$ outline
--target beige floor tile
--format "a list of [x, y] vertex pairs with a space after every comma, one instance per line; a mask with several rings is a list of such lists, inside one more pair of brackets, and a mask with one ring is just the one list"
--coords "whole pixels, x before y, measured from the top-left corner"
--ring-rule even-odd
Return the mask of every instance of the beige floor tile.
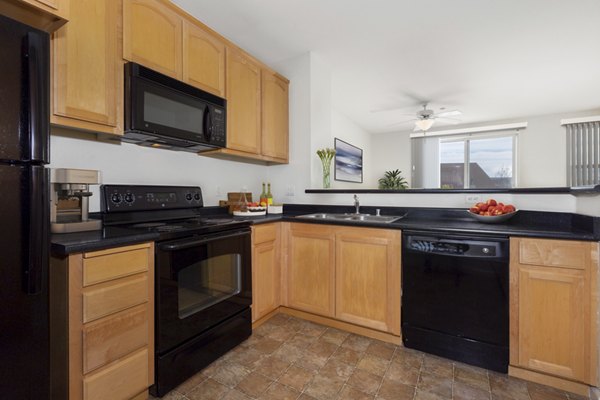
[[374, 399], [374, 395], [369, 395], [359, 390], [347, 385], [345, 385], [340, 392], [338, 396], [339, 400], [370, 400]]
[[463, 364], [455, 364], [454, 371], [454, 378], [455, 382], [457, 382], [469, 385], [473, 387], [481, 389], [487, 392], [490, 392], [490, 387], [488, 375], [486, 370], [479, 368], [470, 366]]
[[324, 334], [321, 337], [322, 340], [338, 345], [338, 346], [342, 344], [346, 338], [350, 335], [348, 332], [346, 332], [333, 328], [328, 328]]
[[224, 385], [212, 379], [207, 379], [185, 396], [191, 400], [220, 400], [230, 389]]
[[305, 322], [302, 326], [299, 331], [306, 335], [314, 337], [319, 337], [323, 334], [324, 334], [327, 329], [327, 328], [321, 325], [310, 322]]
[[324, 366], [319, 370], [318, 374], [331, 378], [337, 378], [345, 380], [349, 378], [352, 374], [355, 368], [348, 364], [342, 362], [336, 359], [332, 359], [330, 358]]
[[337, 350], [339, 346], [335, 344], [319, 339], [309, 346], [307, 350], [319, 356], [323, 357], [328, 358]]
[[336, 399], [338, 393], [344, 385], [344, 381], [342, 380], [333, 379], [320, 375], [316, 375], [305, 390], [305, 393], [319, 400], [323, 400]]
[[458, 382], [454, 382], [453, 387], [453, 400], [490, 400], [492, 394], [487, 390]]
[[299, 360], [297, 360], [295, 364], [300, 367], [304, 368], [308, 370], [317, 371], [325, 365], [328, 359], [328, 357], [318, 355], [310, 352], [306, 352]]
[[415, 387], [408, 385], [386, 378], [385, 377], [382, 383], [377, 394], [377, 399], [386, 400], [408, 400], [413, 399], [415, 391]]
[[263, 394], [266, 390], [273, 382], [273, 380], [253, 371], [245, 377], [236, 387], [236, 389], [252, 397], [258, 397]]
[[389, 361], [379, 357], [372, 354], [367, 353], [358, 363], [356, 367], [379, 376], [383, 376], [388, 368]]
[[447, 397], [448, 396], [442, 396], [436, 393], [421, 391], [423, 390], [417, 390], [415, 394], [414, 400], [451, 400], [452, 398], [451, 396]]
[[291, 345], [285, 342], [283, 345], [270, 355], [289, 362], [294, 362], [303, 357], [306, 352], [305, 349], [299, 348], [295, 346]]
[[392, 361], [406, 367], [420, 369], [423, 363], [424, 354], [413, 350], [402, 347], [398, 347], [393, 356]]
[[368, 338], [354, 334], [350, 334], [346, 339], [341, 346], [353, 350], [357, 352], [365, 352], [369, 346], [372, 342], [372, 340]]
[[250, 372], [250, 370], [243, 366], [239, 364], [233, 363], [228, 362], [223, 365], [217, 369], [211, 378], [222, 384], [231, 388], [235, 387], [238, 383], [242, 381]]
[[355, 370], [348, 380], [347, 384], [365, 393], [372, 395], [376, 394], [382, 381], [382, 377], [375, 375], [363, 370], [355, 369]]
[[228, 359], [229, 362], [242, 365], [252, 370], [256, 365], [263, 357], [263, 353], [251, 348], [247, 348], [240, 351], [235, 354], [235, 355]]
[[283, 360], [274, 356], [264, 358], [256, 365], [255, 371], [275, 380], [279, 378], [287, 369], [291, 364], [291, 362]]
[[314, 343], [317, 339], [316, 337], [307, 335], [303, 333], [299, 332], [297, 332], [293, 337], [285, 342], [286, 344], [294, 346], [299, 348], [300, 349], [305, 349], [307, 348]]
[[489, 373], [490, 386], [492, 395], [492, 399], [528, 400], [530, 400], [526, 382], [522, 380], [508, 377], [507, 375], [495, 373]]
[[291, 387], [299, 391], [303, 390], [313, 378], [315, 373], [313, 371], [309, 371], [294, 365], [293, 365], [279, 378], [278, 382]]
[[270, 354], [277, 350], [283, 343], [283, 341], [276, 340], [269, 337], [265, 337], [248, 347], [258, 351], [265, 354]]
[[434, 356], [430, 355], [426, 355], [423, 360], [422, 370], [431, 374], [436, 375], [440, 377], [444, 377], [453, 378], [453, 362], [449, 360]]
[[413, 386], [417, 386], [420, 370], [417, 368], [407, 367], [398, 363], [392, 362], [389, 366], [386, 372], [385, 377], [392, 380], [399, 382], [406, 385]]
[[432, 393], [445, 397], [452, 397], [452, 377], [444, 377], [426, 372], [421, 371], [418, 382], [417, 386], [417, 390]]
[[531, 400], [565, 400], [569, 398], [566, 393], [556, 389], [530, 382], [528, 382], [527, 385], [528, 390]]
[[239, 391], [236, 389], [232, 389], [221, 399], [224, 400], [251, 400], [251, 398], [247, 396], [243, 393]]
[[336, 351], [330, 358], [343, 362], [347, 364], [355, 366], [360, 360], [363, 357], [364, 353], [361, 353], [348, 348], [343, 347], [339, 347]]
[[373, 342], [369, 346], [366, 351], [366, 353], [371, 354], [389, 361], [391, 360], [395, 351], [396, 347], [395, 345], [383, 342], [377, 340], [373, 340]]
[[296, 400], [301, 393], [291, 388], [278, 383], [273, 383], [260, 397], [261, 400]]

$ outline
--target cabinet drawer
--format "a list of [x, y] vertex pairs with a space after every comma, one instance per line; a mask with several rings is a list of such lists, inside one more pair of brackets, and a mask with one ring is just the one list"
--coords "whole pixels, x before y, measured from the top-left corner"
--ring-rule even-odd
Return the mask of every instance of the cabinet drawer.
[[148, 349], [143, 349], [128, 357], [108, 367], [88, 375], [84, 377], [83, 384], [83, 400], [127, 400], [148, 388]]
[[521, 238], [519, 248], [519, 263], [529, 265], [551, 266], [578, 269], [585, 269], [590, 256], [591, 250], [589, 243], [572, 241], [535, 239], [525, 239]]
[[83, 370], [84, 374], [116, 360], [136, 350], [148, 345], [148, 306], [144, 304], [109, 317], [85, 325], [83, 329]]
[[106, 254], [102, 253], [86, 253], [83, 260], [83, 286], [85, 287], [90, 285], [108, 281], [137, 273], [148, 271], [149, 257], [149, 253], [146, 247], [128, 250], [132, 247], [121, 248], [123, 250], [117, 252]]
[[266, 242], [270, 242], [276, 240], [277, 234], [277, 224], [269, 224], [265, 225], [262, 225], [254, 227], [254, 244], [258, 244]]
[[87, 288], [83, 290], [83, 322], [86, 323], [102, 317], [134, 306], [148, 301], [148, 278], [146, 273], [133, 276]]

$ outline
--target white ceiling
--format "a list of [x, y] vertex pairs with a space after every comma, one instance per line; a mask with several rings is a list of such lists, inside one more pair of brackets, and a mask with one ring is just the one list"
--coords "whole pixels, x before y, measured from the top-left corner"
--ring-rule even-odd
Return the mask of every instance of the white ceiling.
[[[366, 130], [373, 133], [410, 129], [411, 123], [389, 127], [395, 122], [409, 118], [401, 115], [415, 113], [425, 99], [436, 112], [442, 107], [463, 111], [462, 123], [500, 120], [536, 115], [596, 109], [600, 107], [600, 0], [594, 0], [326, 0], [172, 0], [177, 4], [214, 29], [266, 63], [272, 65], [312, 50], [331, 67], [333, 106]], [[395, 111], [373, 113], [371, 110], [398, 107]]]

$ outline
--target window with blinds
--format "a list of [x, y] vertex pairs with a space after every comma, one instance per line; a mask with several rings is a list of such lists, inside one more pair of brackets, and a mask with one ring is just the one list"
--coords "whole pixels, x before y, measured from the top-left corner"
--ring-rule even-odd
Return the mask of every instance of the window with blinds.
[[564, 123], [566, 129], [567, 139], [567, 183], [569, 187], [590, 186], [594, 186], [600, 184], [600, 121], [586, 121], [588, 122], [570, 123]]

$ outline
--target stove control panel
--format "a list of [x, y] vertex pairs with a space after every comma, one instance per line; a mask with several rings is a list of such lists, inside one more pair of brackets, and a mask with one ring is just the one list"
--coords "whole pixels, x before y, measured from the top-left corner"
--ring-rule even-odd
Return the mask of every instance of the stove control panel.
[[107, 213], [125, 211], [146, 211], [184, 208], [203, 207], [202, 193], [200, 187], [192, 186], [159, 186], [137, 185], [101, 185], [101, 211]]

